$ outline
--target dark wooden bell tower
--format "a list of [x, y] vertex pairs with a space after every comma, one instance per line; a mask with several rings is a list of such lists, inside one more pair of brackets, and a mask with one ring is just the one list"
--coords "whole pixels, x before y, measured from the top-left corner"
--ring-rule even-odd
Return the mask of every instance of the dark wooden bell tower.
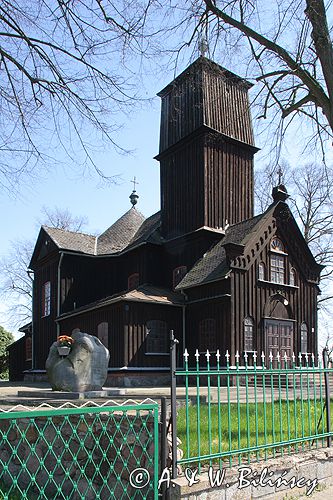
[[253, 216], [253, 157], [258, 148], [255, 148], [249, 107], [248, 92], [251, 84], [206, 58], [201, 56], [173, 81], [158, 94], [162, 99], [160, 139], [160, 151], [156, 159], [160, 160], [161, 174], [161, 195], [162, 229], [163, 236], [168, 239], [206, 227], [214, 229], [224, 228], [226, 222], [233, 224]]

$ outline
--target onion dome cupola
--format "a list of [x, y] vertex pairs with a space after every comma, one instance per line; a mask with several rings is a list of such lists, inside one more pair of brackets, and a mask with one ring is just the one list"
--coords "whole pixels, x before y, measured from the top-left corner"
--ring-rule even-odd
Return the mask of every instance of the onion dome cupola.
[[276, 186], [274, 186], [272, 191], [272, 195], [274, 202], [276, 202], [280, 201], [285, 202], [289, 197], [289, 195], [285, 186], [286, 185], [280, 184]]
[[134, 179], [130, 182], [132, 182], [134, 187], [132, 192], [130, 196], [129, 197], [132, 205], [134, 209], [136, 204], [137, 204], [139, 196], [137, 193], [135, 188], [138, 183], [136, 179], [136, 177], [134, 177]]

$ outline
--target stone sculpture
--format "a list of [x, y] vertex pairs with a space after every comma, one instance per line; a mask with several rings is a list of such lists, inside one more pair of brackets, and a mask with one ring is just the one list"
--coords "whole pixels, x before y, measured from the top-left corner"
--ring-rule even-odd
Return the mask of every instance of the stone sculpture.
[[46, 369], [49, 381], [53, 390], [76, 392], [95, 391], [100, 391], [107, 377], [108, 364], [110, 355], [108, 350], [97, 337], [76, 330], [72, 335], [74, 341], [69, 354], [65, 357], [58, 354], [58, 342], [54, 342], [51, 347], [46, 362]]

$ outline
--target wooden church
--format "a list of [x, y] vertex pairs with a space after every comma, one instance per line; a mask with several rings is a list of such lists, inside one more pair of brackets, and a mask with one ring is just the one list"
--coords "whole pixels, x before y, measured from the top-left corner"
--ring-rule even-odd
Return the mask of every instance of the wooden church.
[[[132, 207], [98, 237], [42, 226], [29, 266], [34, 272], [32, 347], [28, 332], [25, 339], [32, 362], [32, 369], [26, 372], [26, 377], [35, 379], [44, 375], [46, 360], [50, 346], [60, 334], [69, 334], [76, 329], [98, 336], [110, 351], [109, 377], [106, 385], [159, 384], [168, 379], [169, 355], [169, 332], [172, 328], [180, 344], [180, 349], [229, 352], [233, 362], [236, 352], [293, 353], [317, 352], [317, 300], [321, 267], [317, 264], [300, 231], [286, 202], [288, 195], [283, 184], [273, 189], [272, 203], [264, 213], [253, 216], [253, 159], [256, 152], [250, 114], [248, 94], [251, 84], [208, 59], [201, 56], [158, 94], [162, 101], [159, 155], [155, 158], [160, 162], [161, 210], [147, 219], [139, 212], [135, 190], [130, 197]], [[11, 353], [12, 364], [20, 357], [14, 343]], [[20, 346], [21, 360], [24, 345], [22, 340]]]

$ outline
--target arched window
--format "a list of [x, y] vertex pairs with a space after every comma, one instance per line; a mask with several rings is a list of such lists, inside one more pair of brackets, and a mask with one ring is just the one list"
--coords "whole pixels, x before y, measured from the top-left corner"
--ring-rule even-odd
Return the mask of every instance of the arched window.
[[97, 328], [97, 335], [99, 339], [107, 349], [108, 347], [108, 322], [103, 322], [99, 324]]
[[185, 266], [179, 266], [173, 270], [173, 288], [175, 288], [180, 282], [187, 272], [187, 267]]
[[244, 351], [253, 351], [254, 349], [254, 341], [253, 343], [254, 337], [254, 323], [253, 319], [249, 316], [246, 316], [244, 320]]
[[29, 335], [25, 340], [25, 357], [26, 361], [28, 361], [32, 360], [32, 339]]
[[260, 262], [258, 268], [258, 274], [259, 280], [265, 280], [266, 278], [266, 267], [264, 263], [262, 262]]
[[146, 322], [146, 354], [169, 354], [169, 350], [168, 335], [168, 329], [166, 321], [156, 320], [151, 320]]
[[209, 352], [215, 352], [217, 348], [216, 329], [216, 320], [212, 318], [207, 318], [200, 321], [199, 326], [199, 344], [200, 352], [206, 352], [208, 348]]
[[293, 286], [297, 285], [296, 284], [296, 273], [294, 269], [292, 268], [291, 267], [289, 274], [289, 284]]
[[301, 325], [301, 352], [304, 353], [308, 352], [308, 330], [307, 326], [305, 322], [304, 321]]
[[270, 247], [271, 251], [285, 253], [284, 245], [280, 239], [276, 237], [274, 237], [271, 241]]
[[136, 289], [139, 285], [139, 273], [134, 273], [128, 277], [128, 289], [131, 290]]

